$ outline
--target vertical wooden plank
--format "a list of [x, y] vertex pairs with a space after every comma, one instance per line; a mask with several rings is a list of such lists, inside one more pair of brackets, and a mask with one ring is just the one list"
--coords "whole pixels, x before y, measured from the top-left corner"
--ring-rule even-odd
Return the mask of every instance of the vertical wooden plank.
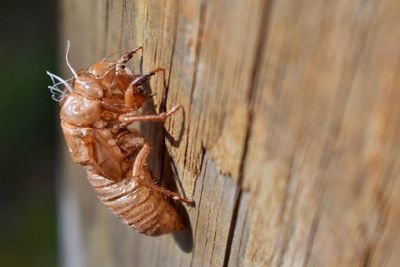
[[[399, 100], [398, 79], [395, 74], [399, 69], [399, 16], [400, 7], [397, 1], [303, 1], [296, 4], [291, 1], [274, 1], [271, 7], [269, 27], [265, 31], [265, 40], [253, 100], [254, 106], [245, 169], [245, 187], [251, 191], [250, 209], [250, 239], [244, 265], [282, 266], [396, 266], [398, 249], [397, 234], [391, 227], [398, 224], [397, 217], [399, 213], [394, 201], [398, 197], [395, 185], [398, 180], [398, 157], [394, 151], [398, 148], [398, 130], [400, 115], [396, 106]], [[384, 234], [393, 230], [392, 241]]]
[[[209, 151], [211, 159], [219, 163], [218, 172], [227, 173], [234, 179], [238, 180], [239, 164], [245, 137], [246, 111], [245, 103], [249, 80], [251, 80], [253, 52], [259, 27], [252, 28], [260, 19], [261, 14], [256, 12], [259, 2], [255, 1], [251, 6], [240, 1], [204, 2], [191, 3], [181, 0], [176, 7], [175, 32], [167, 38], [173, 37], [173, 48], [170, 60], [171, 79], [167, 81], [168, 89], [165, 99], [167, 109], [175, 103], [181, 103], [185, 109], [185, 117], [172, 120], [167, 132], [177, 141], [182, 130], [177, 122], [184, 121], [184, 134], [178, 146], [167, 143], [167, 152], [173, 157], [186, 192], [192, 193], [194, 189], [205, 190], [213, 184], [208, 176], [197, 175], [204, 164], [215, 168], [215, 164], [206, 164], [204, 152]], [[179, 255], [181, 265], [186, 266], [191, 263], [195, 266], [208, 265], [218, 261], [213, 260], [214, 255], [207, 247], [208, 233], [214, 234], [208, 218], [196, 217], [201, 215], [201, 206], [198, 210], [188, 210], [193, 229], [197, 229], [198, 225], [206, 224], [199, 233], [194, 232], [194, 246], [192, 255], [182, 253], [173, 246], [174, 250], [163, 258]], [[230, 214], [226, 213], [226, 223], [221, 226], [216, 236], [224, 240], [221, 252], [229, 249]], [[147, 12], [146, 22], [158, 17], [162, 18], [168, 15], [151, 16], [152, 12], [156, 12], [158, 3], [151, 5], [148, 0], [146, 4]], [[213, 202], [206, 204], [209, 200], [201, 195], [197, 200], [195, 191], [194, 195], [197, 203], [208, 205], [218, 210], [218, 206], [213, 206]], [[145, 28], [145, 32], [160, 36], [157, 32], [162, 26], [156, 23], [156, 27]], [[149, 43], [150, 49], [145, 49], [144, 66], [150, 57], [145, 53], [156, 54], [148, 51], [158, 42]], [[205, 179], [205, 187], [196, 186], [196, 178], [198, 183]], [[234, 200], [226, 203], [232, 207], [237, 205]], [[222, 162], [235, 162], [227, 164], [221, 171]], [[221, 30], [220, 26], [224, 26], [224, 36], [220, 36]], [[240, 38], [244, 31], [247, 35], [246, 39]], [[222, 256], [218, 255], [219, 262], [223, 263]], [[238, 52], [244, 55], [236, 57]], [[212, 173], [218, 170], [213, 170], [205, 173]], [[223, 99], [228, 99], [222, 105]], [[160, 251], [166, 251], [163, 246]]]

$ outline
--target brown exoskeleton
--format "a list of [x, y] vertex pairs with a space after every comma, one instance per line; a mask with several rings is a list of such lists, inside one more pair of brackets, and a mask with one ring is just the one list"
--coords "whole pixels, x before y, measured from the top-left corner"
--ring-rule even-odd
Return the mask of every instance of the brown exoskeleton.
[[[73, 78], [66, 80], [48, 72], [55, 85], [49, 86], [53, 99], [60, 101], [61, 110], [60, 114], [62, 130], [73, 161], [80, 164], [86, 168], [89, 182], [93, 187], [99, 199], [117, 216], [125, 223], [139, 232], [152, 236], [159, 235], [182, 229], [185, 227], [171, 199], [192, 205], [192, 201], [155, 184], [147, 165], [147, 161], [151, 148], [145, 137], [136, 130], [126, 127], [133, 122], [138, 121], [145, 122], [154, 121], [163, 122], [181, 107], [176, 105], [168, 112], [151, 115], [141, 115], [137, 112], [151, 95], [140, 87], [153, 75], [163, 69], [158, 68], [141, 75], [134, 75], [125, 65], [142, 46], [135, 49], [125, 54], [117, 60], [112, 62], [101, 61], [86, 69], [75, 71], [68, 62], [69, 41], [66, 56], [67, 65], [73, 73]], [[63, 92], [57, 86], [62, 84], [66, 87]]]

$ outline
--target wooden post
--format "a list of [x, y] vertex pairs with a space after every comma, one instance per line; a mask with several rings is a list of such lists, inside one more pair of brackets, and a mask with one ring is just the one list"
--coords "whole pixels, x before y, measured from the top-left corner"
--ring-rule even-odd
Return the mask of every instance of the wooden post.
[[65, 154], [61, 197], [62, 253], [65, 266], [369, 266], [400, 266], [400, 77], [400, 4], [399, 0], [361, 1], [219, 0], [215, 1], [157, 0], [63, 0], [61, 4], [62, 48], [66, 39], [72, 40], [71, 61], [75, 67], [85, 67], [112, 53], [121, 53], [140, 45], [144, 47], [143, 55], [133, 60], [131, 67], [138, 72], [157, 67], [166, 67], [166, 73], [153, 78], [149, 84], [156, 95], [146, 110], [165, 111], [177, 104], [183, 105], [185, 112], [172, 117], [165, 125], [149, 124], [140, 126], [153, 143], [152, 167], [158, 177], [165, 180], [175, 179], [179, 191], [196, 200], [196, 207], [187, 209], [192, 228], [182, 233], [153, 238], [140, 235], [119, 222], [96, 198], [81, 169]]

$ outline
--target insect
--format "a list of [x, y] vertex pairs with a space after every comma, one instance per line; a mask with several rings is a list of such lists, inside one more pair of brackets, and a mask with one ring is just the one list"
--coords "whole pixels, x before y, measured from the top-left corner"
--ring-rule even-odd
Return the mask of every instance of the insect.
[[[176, 105], [168, 112], [149, 115], [141, 115], [138, 111], [147, 99], [152, 97], [151, 93], [145, 90], [143, 85], [151, 76], [164, 69], [158, 68], [142, 75], [134, 75], [125, 65], [142, 46], [121, 56], [118, 60], [110, 62], [102, 61], [94, 64], [86, 69], [74, 70], [68, 61], [68, 53], [70, 45], [68, 40], [66, 52], [66, 62], [73, 75], [71, 79], [65, 80], [54, 74], [47, 72], [54, 84], [49, 87], [53, 99], [60, 102], [60, 111], [61, 127], [70, 153], [73, 161], [85, 167], [88, 180], [100, 200], [123, 222], [141, 233], [151, 236], [155, 236], [186, 228], [178, 212], [175, 203], [170, 199], [191, 205], [192, 201], [155, 184], [150, 170], [147, 165], [148, 157], [151, 149], [148, 141], [141, 133], [127, 126], [134, 122], [163, 122], [181, 107]], [[65, 86], [64, 91], [58, 86]]]

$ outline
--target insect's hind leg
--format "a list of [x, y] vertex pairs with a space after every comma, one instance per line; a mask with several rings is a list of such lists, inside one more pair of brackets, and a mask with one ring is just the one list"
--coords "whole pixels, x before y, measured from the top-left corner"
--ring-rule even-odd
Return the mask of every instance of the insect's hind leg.
[[158, 192], [165, 196], [184, 203], [191, 205], [194, 203], [193, 200], [188, 199], [174, 192], [168, 190], [153, 183], [152, 178], [148, 169], [147, 165], [147, 161], [151, 148], [146, 142], [138, 154], [133, 165], [132, 174], [135, 179], [137, 183], [150, 189], [151, 190]]

